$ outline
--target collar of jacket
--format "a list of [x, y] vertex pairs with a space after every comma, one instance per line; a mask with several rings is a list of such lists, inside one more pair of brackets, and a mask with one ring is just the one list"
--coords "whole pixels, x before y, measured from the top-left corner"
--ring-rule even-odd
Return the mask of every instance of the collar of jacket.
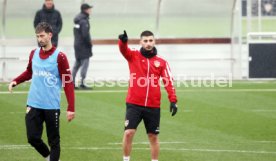
[[143, 56], [147, 58], [151, 58], [157, 55], [157, 50], [154, 46], [153, 49], [149, 51], [144, 49], [144, 48], [141, 47], [140, 51]]
[[89, 14], [84, 11], [81, 11], [82, 14], [86, 16], [86, 18], [89, 18]]
[[53, 45], [52, 48], [46, 51], [43, 50], [41, 46], [39, 55], [41, 59], [46, 59], [53, 54], [56, 49], [55, 45], [54, 47]]
[[43, 10], [47, 12], [53, 12], [55, 10], [55, 6], [53, 4], [53, 7], [49, 9], [46, 8], [45, 3], [43, 6]]

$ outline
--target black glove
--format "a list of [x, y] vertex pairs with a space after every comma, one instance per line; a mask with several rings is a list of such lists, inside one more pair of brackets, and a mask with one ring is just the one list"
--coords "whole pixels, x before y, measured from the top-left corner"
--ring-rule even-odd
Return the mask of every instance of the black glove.
[[124, 43], [126, 43], [128, 41], [128, 37], [126, 31], [124, 29], [124, 34], [120, 34], [119, 37], [120, 40]]
[[170, 112], [172, 112], [172, 116], [174, 116], [177, 112], [177, 107], [176, 103], [171, 102], [170, 107]]

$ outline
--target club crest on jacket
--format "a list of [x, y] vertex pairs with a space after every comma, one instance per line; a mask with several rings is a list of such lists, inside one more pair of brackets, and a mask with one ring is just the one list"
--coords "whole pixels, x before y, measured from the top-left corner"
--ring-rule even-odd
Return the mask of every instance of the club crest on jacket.
[[160, 62], [156, 60], [155, 62], [154, 60], [154, 63], [155, 67], [159, 67], [160, 66]]

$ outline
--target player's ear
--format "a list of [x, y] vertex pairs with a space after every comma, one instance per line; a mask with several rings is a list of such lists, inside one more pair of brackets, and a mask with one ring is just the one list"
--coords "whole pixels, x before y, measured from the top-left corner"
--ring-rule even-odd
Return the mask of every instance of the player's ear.
[[52, 39], [53, 34], [54, 33], [49, 32], [49, 35]]

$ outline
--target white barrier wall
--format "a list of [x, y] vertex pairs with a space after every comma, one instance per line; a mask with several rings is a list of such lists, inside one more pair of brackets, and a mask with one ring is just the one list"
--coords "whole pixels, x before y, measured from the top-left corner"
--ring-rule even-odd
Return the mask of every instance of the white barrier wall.
[[[193, 77], [208, 77], [212, 76], [217, 77], [228, 77], [231, 72], [231, 52], [230, 44], [219, 44], [213, 45], [206, 44], [202, 45], [192, 44], [186, 45], [157, 45], [158, 53], [168, 61], [175, 79], [189, 79]], [[115, 80], [128, 78], [128, 66], [126, 61], [120, 53], [117, 45], [94, 45], [93, 51], [94, 55], [91, 59], [88, 74], [88, 79], [115, 79]], [[30, 51], [36, 47], [28, 46], [10, 47], [6, 47], [6, 57], [18, 58], [18, 60], [11, 59], [6, 61], [6, 74], [5, 76], [6, 80], [10, 80], [25, 70], [27, 65]], [[74, 51], [72, 46], [61, 46], [59, 49], [67, 54], [71, 68], [72, 68], [74, 61]], [[139, 45], [128, 45], [132, 48], [140, 49]], [[0, 60], [1, 64], [4, 62]], [[0, 70], [2, 72], [2, 65]]]

